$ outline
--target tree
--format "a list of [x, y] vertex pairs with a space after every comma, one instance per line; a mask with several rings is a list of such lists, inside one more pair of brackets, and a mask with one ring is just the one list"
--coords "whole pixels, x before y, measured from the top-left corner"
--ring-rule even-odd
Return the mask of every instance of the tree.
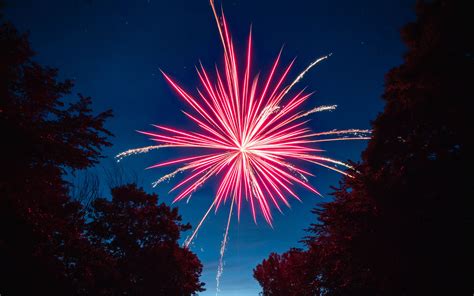
[[307, 229], [308, 236], [303, 240], [307, 247], [306, 255], [308, 264], [314, 275], [318, 280], [317, 286], [320, 292], [316, 295], [388, 295], [376, 289], [376, 285], [373, 263], [387, 264], [393, 257], [387, 257], [382, 261], [374, 260], [380, 248], [380, 243], [377, 236], [379, 218], [380, 213], [374, 200], [366, 193], [368, 181], [362, 173], [363, 167], [359, 165], [352, 174], [357, 174], [357, 178], [345, 177], [340, 186], [334, 193], [334, 201], [323, 204], [320, 208], [312, 210], [318, 220]]
[[[92, 114], [90, 98], [79, 95], [79, 100], [66, 106], [62, 99], [70, 94], [74, 83], [68, 80], [61, 82], [57, 80], [57, 70], [42, 66], [32, 60], [33, 53], [29, 45], [27, 35], [20, 35], [11, 24], [5, 23], [0, 28], [0, 130], [5, 140], [0, 158], [2, 164], [0, 172], [0, 279], [0, 294], [15, 295], [190, 295], [203, 290], [203, 284], [198, 280], [203, 266], [194, 254], [177, 244], [181, 232], [190, 228], [189, 224], [182, 224], [177, 209], [171, 209], [164, 204], [157, 205], [157, 196], [148, 194], [134, 185], [116, 187], [112, 191], [112, 201], [97, 198], [99, 191], [99, 178], [86, 174], [82, 184], [70, 184], [65, 179], [66, 174], [91, 167], [100, 160], [102, 147], [111, 145], [106, 138], [112, 134], [104, 127], [105, 120], [112, 115], [110, 110], [96, 115]], [[92, 201], [91, 212], [87, 209]]]
[[473, 242], [471, 238], [474, 228], [472, 214], [474, 188], [471, 181], [474, 162], [472, 153], [473, 143], [469, 126], [469, 101], [474, 98], [474, 62], [473, 58], [474, 48], [474, 24], [469, 12], [467, 1], [439, 1], [419, 2], [417, 6], [417, 20], [403, 28], [402, 37], [408, 48], [403, 64], [393, 69], [387, 74], [383, 98], [386, 102], [384, 110], [373, 123], [373, 136], [353, 174], [356, 178], [344, 178], [340, 187], [334, 193], [335, 199], [315, 211], [320, 221], [311, 225], [306, 242], [308, 248], [306, 252], [322, 295], [472, 295]]
[[317, 280], [313, 272], [314, 268], [309, 268], [308, 256], [305, 252], [299, 249], [292, 249], [282, 255], [273, 253], [259, 265], [254, 270], [254, 276], [261, 285], [263, 289], [263, 296], [309, 296], [317, 294]]
[[106, 138], [111, 134], [103, 126], [106, 119], [111, 116], [110, 110], [93, 116], [90, 98], [79, 96], [79, 100], [66, 106], [62, 99], [70, 94], [74, 83], [68, 80], [61, 82], [57, 80], [58, 70], [42, 66], [33, 61], [33, 52], [30, 48], [27, 35], [19, 34], [10, 23], [3, 23], [0, 27], [0, 129], [2, 136], [2, 145], [0, 179], [0, 293], [11, 295], [43, 294], [48, 295], [71, 295], [83, 293], [87, 287], [94, 287], [97, 277], [91, 275], [93, 270], [98, 271], [100, 266], [108, 266], [105, 253], [89, 244], [82, 234], [84, 219], [80, 203], [70, 201], [68, 194], [68, 184], [63, 177], [68, 171], [86, 168], [96, 163], [101, 156], [102, 147], [110, 145]]
[[369, 179], [363, 190], [373, 198], [380, 213], [377, 225], [376, 239], [379, 244], [377, 256], [370, 257], [379, 290], [387, 293], [434, 294], [472, 294], [472, 278], [469, 274], [473, 262], [471, 253], [474, 246], [469, 238], [474, 229], [472, 216], [474, 187], [470, 183], [471, 176], [470, 169], [474, 164], [472, 153], [473, 142], [469, 135], [473, 131], [468, 127], [469, 117], [468, 102], [473, 99], [474, 39], [467, 37], [474, 35], [474, 22], [468, 11], [467, 1], [435, 1], [431, 3], [420, 3], [417, 7], [418, 20], [406, 26], [402, 32], [402, 37], [409, 50], [404, 59], [404, 63], [387, 74], [384, 98], [386, 102], [385, 110], [373, 123], [373, 138], [363, 156], [365, 166], [364, 173]]
[[96, 199], [92, 205], [92, 210], [89, 217], [91, 222], [87, 224], [87, 234], [93, 245], [104, 248], [109, 256], [114, 257], [119, 275], [118, 281], [114, 282], [114, 293], [122, 295], [190, 295], [203, 290], [204, 285], [198, 280], [202, 270], [202, 265], [196, 256], [187, 249], [179, 246], [178, 242], [181, 232], [190, 229], [190, 225], [181, 223], [181, 219], [176, 208], [171, 208], [163, 203], [157, 204], [158, 198], [156, 194], [148, 194], [133, 184], [112, 188], [112, 200], [102, 199]]

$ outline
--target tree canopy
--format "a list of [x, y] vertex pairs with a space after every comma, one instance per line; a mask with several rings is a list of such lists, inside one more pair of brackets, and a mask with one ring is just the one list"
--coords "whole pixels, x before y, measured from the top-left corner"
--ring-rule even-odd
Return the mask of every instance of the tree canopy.
[[[470, 237], [474, 230], [472, 214], [474, 189], [470, 182], [473, 164], [471, 130], [469, 123], [469, 101], [474, 98], [474, 59], [473, 23], [466, 1], [439, 1], [419, 2], [416, 8], [417, 20], [405, 26], [400, 35], [408, 48], [403, 64], [387, 72], [383, 98], [386, 103], [383, 112], [372, 122], [373, 136], [352, 174], [355, 178], [345, 177], [334, 193], [334, 200], [314, 210], [317, 221], [308, 228], [308, 236], [305, 240], [307, 260], [312, 277], [305, 287], [310, 292], [316, 284], [319, 295], [462, 295], [472, 293], [472, 255], [473, 245]], [[259, 276], [269, 266], [265, 261], [255, 269], [254, 275], [262, 286], [264, 295], [280, 295], [272, 292], [280, 273], [270, 278], [263, 278]], [[283, 270], [284, 260], [271, 269], [275, 271]], [[291, 273], [298, 278], [301, 272]], [[289, 269], [300, 269], [292, 265]], [[279, 293], [286, 294], [280, 288]]]
[[119, 286], [118, 290], [129, 295], [190, 295], [199, 291], [203, 291], [203, 284], [198, 280], [202, 270], [202, 265], [196, 256], [186, 248], [181, 248], [177, 243], [181, 232], [190, 229], [190, 224], [181, 224], [181, 219], [176, 208], [172, 209], [163, 203], [158, 204], [158, 196], [154, 194], [148, 194], [133, 184], [112, 188], [112, 200], [100, 198], [93, 202], [90, 214], [90, 221], [87, 225], [87, 234], [94, 246], [103, 247], [109, 256], [113, 258], [116, 265], [119, 278], [117, 282]]
[[106, 119], [111, 116], [111, 110], [96, 115], [92, 114], [90, 98], [80, 96], [78, 101], [66, 105], [62, 99], [71, 93], [73, 85], [72, 81], [57, 81], [57, 69], [45, 67], [33, 61], [33, 52], [29, 44], [27, 35], [18, 33], [11, 23], [5, 23], [0, 26], [0, 127], [4, 140], [0, 157], [2, 164], [0, 182], [0, 263], [1, 290], [5, 293], [18, 294], [28, 294], [28, 291], [40, 291], [50, 294], [69, 294], [77, 288], [76, 282], [87, 276], [83, 271], [82, 263], [92, 263], [93, 260], [81, 260], [88, 255], [100, 257], [88, 244], [81, 234], [84, 220], [80, 204], [69, 199], [68, 192], [68, 184], [63, 177], [67, 170], [88, 168], [99, 160], [101, 148], [110, 145], [106, 138], [111, 134], [103, 126]]
[[112, 134], [103, 126], [112, 114], [110, 110], [96, 114], [91, 110], [92, 98], [80, 95], [74, 100], [72, 94], [73, 82], [69, 80], [58, 81], [58, 70], [43, 66], [36, 62], [26, 34], [20, 34], [11, 23], [3, 23], [0, 27], [0, 129], [3, 139], [2, 144], [0, 180], [0, 295], [191, 295], [203, 290], [203, 284], [198, 280], [203, 267], [195, 254], [177, 244], [181, 233], [191, 226], [182, 223], [177, 209], [158, 203], [158, 195], [151, 195], [131, 184], [115, 187], [112, 191], [112, 200], [101, 198], [92, 202], [91, 212], [75, 199], [71, 198], [70, 183], [66, 181], [66, 175], [77, 170], [87, 169], [99, 162], [103, 148], [111, 145], [108, 139]]

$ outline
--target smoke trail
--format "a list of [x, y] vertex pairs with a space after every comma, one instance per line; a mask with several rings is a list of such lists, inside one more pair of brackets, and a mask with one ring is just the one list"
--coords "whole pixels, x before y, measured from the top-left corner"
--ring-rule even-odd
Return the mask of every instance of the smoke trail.
[[307, 135], [306, 137], [313, 137], [329, 135], [349, 134], [351, 134], [355, 136], [360, 136], [369, 135], [371, 134], [371, 130], [365, 129], [354, 129], [338, 130], [334, 130], [336, 129], [328, 131], [323, 132], [315, 133]]
[[[173, 178], [179, 173], [185, 171], [191, 167], [189, 166], [185, 166], [173, 171], [173, 172], [163, 176], [156, 181], [153, 182], [152, 185], [153, 188], [157, 186], [161, 183], [165, 181], [168, 181]], [[145, 152], [140, 152], [143, 153]]]
[[231, 219], [232, 215], [233, 206], [234, 202], [234, 198], [232, 198], [227, 224], [224, 236], [221, 245], [219, 263], [216, 276], [216, 296], [220, 290], [219, 288], [220, 284], [220, 279], [223, 273], [224, 269], [224, 263], [223, 259], [226, 247], [228, 240], [228, 233]]
[[304, 71], [300, 73], [297, 77], [287, 88], [283, 94], [282, 97], [286, 95], [292, 88], [295, 84], [299, 82], [310, 69], [319, 63], [328, 58], [333, 54], [331, 53], [327, 55], [319, 58], [312, 62]]
[[297, 119], [310, 115], [314, 113], [326, 111], [332, 111], [336, 109], [337, 107], [337, 105], [322, 105], [324, 106], [319, 106], [312, 109], [296, 117], [295, 119]]
[[127, 150], [116, 155], [115, 157], [117, 160], [117, 162], [119, 162], [124, 158], [133, 155], [138, 154], [147, 153], [152, 150], [160, 149], [161, 148], [172, 147], [175, 145], [154, 145], [152, 146], [148, 146], [139, 148], [131, 149]]

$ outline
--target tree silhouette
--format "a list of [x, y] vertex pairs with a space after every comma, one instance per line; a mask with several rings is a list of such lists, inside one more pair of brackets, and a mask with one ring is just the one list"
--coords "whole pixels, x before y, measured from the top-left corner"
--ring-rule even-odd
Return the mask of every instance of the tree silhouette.
[[[324, 204], [319, 208], [313, 210], [319, 222], [310, 225], [307, 236], [304, 241], [309, 249], [306, 251], [307, 261], [317, 281], [317, 285], [320, 291], [319, 295], [387, 295], [376, 289], [374, 269], [371, 264], [380, 247], [380, 243], [376, 234], [380, 214], [376, 204], [366, 190], [370, 180], [362, 173], [362, 166], [358, 166], [352, 174], [358, 174], [356, 178], [346, 177], [334, 194], [334, 201]], [[381, 264], [391, 264], [392, 257], [388, 257], [381, 261], [374, 261]]]
[[474, 35], [474, 21], [468, 11], [467, 1], [435, 1], [431, 3], [420, 3], [417, 7], [418, 20], [406, 26], [402, 32], [402, 37], [409, 50], [404, 58], [404, 63], [387, 74], [384, 98], [386, 102], [385, 110], [374, 122], [373, 138], [363, 156], [365, 166], [363, 174], [368, 178], [364, 191], [375, 200], [378, 216], [375, 240], [378, 244], [376, 256], [369, 256], [368, 264], [373, 266], [378, 291], [395, 294], [473, 294], [472, 277], [468, 276], [473, 262], [471, 254], [473, 247], [468, 234], [473, 232], [472, 199], [474, 188], [470, 185], [470, 170], [473, 164], [471, 130], [467, 125], [469, 117], [468, 102], [474, 98], [473, 82], [474, 59], [474, 40], [468, 37]]
[[[88, 246], [87, 240], [82, 237], [84, 218], [83, 220], [80, 204], [70, 201], [68, 194], [68, 183], [62, 178], [67, 170], [88, 168], [99, 160], [101, 147], [109, 145], [106, 138], [110, 134], [103, 126], [105, 120], [112, 115], [110, 110], [93, 116], [90, 107], [91, 99], [79, 95], [78, 101], [65, 106], [61, 98], [70, 94], [74, 83], [68, 80], [61, 82], [57, 81], [57, 70], [42, 66], [32, 60], [33, 54], [26, 35], [20, 35], [11, 24], [5, 23], [0, 26], [0, 128], [3, 139], [0, 176], [0, 292], [12, 295], [27, 295], [32, 292], [50, 295], [66, 295], [81, 290], [88, 273], [87, 269], [95, 264], [94, 257], [103, 260], [105, 253]], [[80, 266], [84, 263], [90, 267]]]
[[93, 202], [90, 216], [91, 222], [87, 224], [87, 233], [93, 244], [99, 247], [103, 246], [108, 254], [116, 261], [119, 279], [114, 288], [115, 294], [136, 295], [190, 295], [203, 290], [203, 284], [198, 280], [203, 267], [195, 255], [186, 248], [179, 247], [178, 241], [181, 232], [190, 229], [190, 224], [181, 224], [181, 219], [176, 208], [172, 209], [163, 203], [157, 204], [158, 198], [156, 194], [148, 194], [133, 184], [112, 188], [112, 200], [98, 199]]
[[[468, 1], [419, 2], [417, 6], [417, 20], [402, 29], [402, 38], [408, 48], [403, 64], [387, 73], [385, 91], [383, 97], [386, 102], [385, 109], [373, 123], [373, 137], [363, 155], [361, 162], [352, 173], [356, 178], [344, 178], [340, 187], [334, 192], [335, 200], [314, 211], [320, 221], [310, 226], [306, 242], [308, 249], [306, 253], [321, 295], [470, 295], [473, 291], [472, 283], [473, 245], [470, 237], [474, 230], [472, 214], [474, 189], [470, 181], [473, 161], [468, 102], [474, 98], [474, 62], [473, 58], [474, 48], [474, 24], [467, 5]], [[275, 279], [262, 280], [257, 277], [266, 293], [267, 282]], [[264, 263], [256, 269], [265, 268]]]
[[309, 296], [318, 294], [318, 287], [314, 272], [314, 268], [310, 268], [307, 254], [301, 250], [297, 249], [292, 249], [282, 255], [273, 253], [259, 265], [254, 269], [254, 276], [262, 286], [264, 296]]
[[[163, 204], [157, 205], [157, 195], [150, 195], [132, 185], [117, 187], [112, 190], [112, 201], [97, 199], [99, 183], [98, 179], [87, 179], [84, 188], [76, 188], [76, 195], [71, 199], [71, 185], [64, 179], [68, 173], [91, 167], [100, 160], [102, 147], [111, 145], [106, 138], [112, 134], [104, 128], [105, 120], [112, 115], [110, 111], [92, 115], [90, 98], [79, 95], [79, 100], [67, 105], [63, 102], [66, 96], [69, 102], [73, 83], [68, 80], [61, 82], [57, 80], [57, 70], [42, 66], [33, 61], [33, 53], [29, 45], [28, 36], [19, 34], [10, 23], [0, 25], [0, 130], [4, 139], [0, 156], [1, 167], [0, 176], [0, 295], [190, 295], [203, 290], [203, 284], [198, 280], [203, 266], [196, 256], [187, 249], [179, 247], [177, 243], [182, 231], [189, 229], [189, 224], [182, 224], [177, 211]], [[89, 204], [93, 198], [91, 213], [86, 217], [87, 210], [78, 200]]]

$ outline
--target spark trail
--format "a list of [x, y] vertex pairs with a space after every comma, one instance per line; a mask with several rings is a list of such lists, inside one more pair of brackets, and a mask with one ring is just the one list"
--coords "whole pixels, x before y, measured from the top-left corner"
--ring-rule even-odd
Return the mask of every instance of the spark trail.
[[224, 260], [223, 260], [228, 240], [228, 234], [230, 225], [230, 221], [231, 221], [234, 202], [234, 199], [232, 199], [229, 212], [228, 219], [225, 231], [221, 245], [219, 263], [217, 272], [216, 277], [216, 296], [220, 290], [220, 279], [223, 273], [224, 269]]
[[214, 75], [207, 71], [201, 63], [196, 69], [201, 85], [194, 96], [184, 89], [168, 75], [162, 72], [165, 79], [176, 93], [189, 105], [191, 112], [182, 111], [197, 127], [194, 132], [161, 125], [153, 125], [158, 131], [139, 131], [151, 138], [158, 145], [132, 149], [116, 155], [118, 161], [129, 156], [163, 148], [190, 148], [195, 154], [190, 157], [184, 157], [156, 164], [148, 168], [158, 168], [168, 166], [179, 166], [173, 171], [163, 176], [153, 183], [153, 186], [172, 179], [182, 172], [185, 177], [169, 191], [181, 190], [175, 197], [173, 202], [191, 198], [192, 194], [212, 178], [220, 177], [217, 191], [209, 207], [190, 237], [185, 240], [184, 246], [188, 248], [211, 211], [217, 211], [224, 202], [230, 199], [231, 203], [225, 234], [221, 245], [219, 267], [216, 279], [219, 291], [219, 283], [223, 270], [223, 260], [233, 208], [236, 212], [239, 220], [243, 200], [249, 204], [254, 221], [259, 211], [268, 224], [272, 224], [272, 206], [281, 212], [281, 203], [289, 206], [289, 196], [299, 200], [292, 187], [298, 185], [317, 195], [321, 195], [308, 180], [314, 175], [302, 167], [301, 163], [314, 164], [350, 176], [346, 169], [351, 171], [352, 167], [345, 163], [322, 155], [323, 151], [312, 146], [316, 143], [370, 139], [370, 131], [358, 129], [336, 130], [313, 132], [306, 126], [306, 117], [318, 112], [335, 110], [336, 105], [314, 107], [308, 111], [300, 110], [302, 105], [311, 96], [303, 91], [293, 92], [293, 88], [311, 68], [328, 58], [330, 54], [315, 60], [289, 84], [284, 86], [294, 61], [280, 70], [281, 50], [265, 78], [252, 74], [252, 35], [250, 31], [245, 57], [245, 62], [241, 65], [237, 56], [224, 13], [218, 14], [213, 0], [210, 2], [223, 48], [224, 62], [222, 70], [216, 66]]

